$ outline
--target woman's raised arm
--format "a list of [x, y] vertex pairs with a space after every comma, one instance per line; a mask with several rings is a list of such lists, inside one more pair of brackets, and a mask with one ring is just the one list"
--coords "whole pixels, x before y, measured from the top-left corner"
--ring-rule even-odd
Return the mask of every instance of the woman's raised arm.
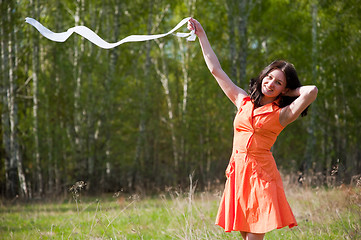
[[217, 81], [219, 85], [228, 98], [239, 108], [242, 101], [244, 97], [249, 96], [245, 91], [234, 84], [233, 82], [223, 70], [216, 55], [215, 54], [209, 42], [205, 32], [203, 28], [200, 23], [196, 20], [192, 18], [188, 23], [188, 29], [195, 30], [195, 34], [198, 36], [203, 54], [206, 64], [208, 68]]
[[316, 99], [318, 92], [318, 90], [316, 86], [312, 85], [307, 85], [309, 86], [303, 86], [298, 88], [294, 90], [290, 90], [284, 94], [287, 96], [297, 97], [291, 104], [283, 108], [282, 109], [279, 116], [280, 122], [282, 126], [285, 126], [296, 120], [303, 111]]

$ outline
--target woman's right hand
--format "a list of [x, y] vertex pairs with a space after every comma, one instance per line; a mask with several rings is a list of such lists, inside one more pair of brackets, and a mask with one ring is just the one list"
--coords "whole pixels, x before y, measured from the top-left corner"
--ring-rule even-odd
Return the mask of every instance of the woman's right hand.
[[187, 27], [190, 30], [194, 30], [196, 35], [199, 37], [200, 35], [205, 33], [203, 28], [199, 22], [195, 19], [191, 18], [192, 19], [189, 19]]

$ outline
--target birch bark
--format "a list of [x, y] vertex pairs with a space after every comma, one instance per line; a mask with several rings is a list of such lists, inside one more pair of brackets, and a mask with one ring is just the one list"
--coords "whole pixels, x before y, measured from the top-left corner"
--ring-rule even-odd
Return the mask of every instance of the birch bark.
[[170, 129], [173, 154], [174, 164], [177, 173], [179, 156], [177, 145], [177, 140], [175, 131], [174, 120], [174, 113], [169, 86], [169, 82], [164, 51], [164, 43], [160, 43], [159, 41], [156, 41], [159, 47], [162, 60], [162, 70], [160, 70], [157, 61], [154, 59], [156, 71], [160, 78], [161, 83], [164, 90], [165, 95], [166, 99], [168, 116], [168, 124]]
[[246, 78], [246, 74], [247, 60], [248, 54], [247, 50], [248, 48], [248, 38], [247, 31], [248, 19], [250, 14], [256, 3], [256, 1], [254, 0], [240, 0], [238, 3], [239, 16], [238, 21], [238, 28], [239, 34], [240, 48], [238, 57], [239, 61], [239, 86], [240, 86], [245, 89], [248, 89], [248, 82]]
[[[22, 157], [18, 141], [18, 132], [17, 134], [18, 126], [18, 108], [15, 96], [16, 92], [16, 81], [17, 77], [15, 73], [16, 64], [16, 41], [14, 41], [15, 35], [17, 31], [15, 26], [15, 30], [10, 32], [9, 35], [8, 46], [9, 66], [8, 70], [9, 74], [8, 76], [9, 80], [9, 88], [7, 92], [8, 104], [8, 108], [10, 112], [9, 118], [10, 122], [10, 164], [9, 169], [16, 169], [16, 171], [11, 171], [12, 174], [17, 174], [18, 182], [20, 187], [18, 191], [22, 198], [28, 198], [28, 188], [27, 190], [25, 175], [23, 171], [22, 161]], [[8, 12], [8, 21], [12, 23], [12, 9], [9, 5]], [[12, 182], [16, 177], [11, 175]]]
[[235, 31], [234, 6], [234, 0], [227, 0], [226, 3], [227, 15], [228, 19], [229, 39], [230, 55], [231, 67], [231, 71], [230, 78], [234, 81], [238, 80], [237, 79], [237, 64], [236, 66], [237, 61], [237, 57], [236, 53], [237, 53], [235, 38]]
[[[75, 149], [76, 153], [75, 154], [79, 170], [86, 170], [86, 163], [82, 160], [83, 146], [81, 127], [82, 119], [82, 110], [80, 106], [80, 102], [82, 83], [82, 64], [80, 64], [80, 59], [83, 54], [84, 50], [84, 39], [80, 37], [75, 39], [74, 50], [74, 72], [76, 83], [74, 93], [74, 115]], [[76, 26], [80, 25], [84, 25], [81, 14], [82, 14], [84, 5], [84, 0], [77, 0], [76, 2], [75, 23]]]
[[[310, 116], [310, 120], [307, 125], [307, 140], [305, 152], [305, 164], [304, 166], [306, 170], [312, 167], [312, 163], [314, 162], [314, 149], [316, 144], [315, 127], [315, 120], [316, 114], [315, 110], [316, 106], [316, 102], [315, 101], [312, 105], [313, 109], [313, 113]], [[311, 5], [312, 27], [311, 33], [312, 35], [312, 82], [316, 81], [317, 77], [318, 77], [317, 68], [318, 61], [317, 60], [318, 51], [317, 42], [317, 0], [314, 0]]]
[[[141, 156], [142, 150], [145, 154], [144, 158], [148, 161], [150, 157], [149, 155], [147, 141], [146, 142], [147, 136], [146, 113], [147, 100], [149, 96], [149, 84], [150, 80], [149, 77], [151, 62], [150, 49], [151, 51], [151, 42], [147, 40], [146, 45], [146, 57], [144, 67], [144, 76], [145, 86], [141, 98], [140, 113], [140, 117], [138, 129], [138, 134], [134, 159], [132, 170], [132, 175], [131, 186], [134, 188], [137, 183], [137, 181], [141, 181], [142, 174], [138, 174], [143, 171], [142, 166], [145, 166], [142, 163]], [[147, 34], [152, 34], [153, 20], [153, 0], [149, 1], [149, 11], [147, 25]]]
[[[51, 176], [50, 181], [54, 181], [55, 185], [55, 193], [59, 193], [61, 190], [61, 176], [60, 163], [66, 163], [66, 159], [64, 156], [64, 136], [62, 132], [64, 124], [64, 120], [62, 116], [56, 116], [57, 122], [56, 126], [52, 126], [52, 129], [48, 124], [48, 132], [47, 130], [48, 138], [48, 147], [49, 151], [48, 156], [48, 160], [51, 165], [49, 169], [49, 176]], [[61, 86], [60, 76], [62, 61], [60, 60], [58, 48], [55, 47], [53, 50], [54, 62], [54, 69], [55, 91], [54, 93], [56, 102], [59, 102], [60, 90], [61, 88], [57, 86]], [[59, 11], [56, 11], [56, 15], [58, 20], [56, 24], [57, 32], [61, 31], [62, 16]], [[49, 104], [47, 114], [49, 114], [51, 108], [50, 101]], [[57, 2], [59, 10], [61, 2]], [[51, 184], [48, 185], [51, 186]]]
[[[3, 136], [2, 136], [5, 153], [4, 159], [5, 161], [5, 169], [6, 193], [8, 197], [12, 197], [16, 195], [16, 179], [12, 178], [15, 175], [12, 173], [15, 169], [10, 168], [11, 149], [10, 146], [10, 119], [8, 105], [8, 98], [7, 93], [9, 89], [8, 62], [9, 62], [8, 55], [8, 35], [5, 28], [6, 24], [6, 19], [1, 17], [0, 35], [5, 37], [1, 37], [1, 74], [2, 72], [1, 79], [1, 96], [2, 108], [1, 106], [2, 111], [1, 116]], [[4, 0], [0, 0], [1, 5], [4, 4]], [[4, 15], [7, 14], [5, 11]]]
[[247, 24], [248, 20], [247, 5], [247, 0], [240, 0], [238, 5], [240, 13], [239, 14], [238, 28], [239, 32], [240, 48], [238, 59], [239, 57], [239, 86], [243, 86], [246, 87], [247, 85], [246, 80], [246, 76], [247, 54], [247, 41], [248, 43], [247, 34]]
[[[34, 148], [34, 155], [36, 167], [36, 179], [37, 193], [42, 196], [43, 193], [43, 181], [41, 165], [40, 160], [39, 143], [38, 124], [38, 82], [39, 64], [39, 34], [33, 30], [32, 38], [33, 42], [32, 70], [33, 90], [33, 126]], [[34, 17], [37, 19], [39, 18], [38, 0], [33, 0], [31, 3]]]

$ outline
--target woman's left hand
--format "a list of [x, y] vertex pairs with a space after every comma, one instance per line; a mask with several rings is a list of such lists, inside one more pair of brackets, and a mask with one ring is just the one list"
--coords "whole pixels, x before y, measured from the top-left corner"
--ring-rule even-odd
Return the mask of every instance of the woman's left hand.
[[195, 19], [191, 18], [188, 22], [187, 28], [192, 31], [193, 30], [194, 30], [196, 35], [199, 37], [200, 35], [205, 33], [203, 28], [201, 24]]

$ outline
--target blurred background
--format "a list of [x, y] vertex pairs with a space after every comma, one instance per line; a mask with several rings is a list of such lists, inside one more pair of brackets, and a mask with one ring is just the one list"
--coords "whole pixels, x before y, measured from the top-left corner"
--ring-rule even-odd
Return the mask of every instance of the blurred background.
[[[310, 107], [309, 115], [289, 125], [281, 134], [272, 150], [279, 168], [288, 181], [309, 186], [318, 185], [356, 184], [361, 175], [361, 122], [361, 70], [361, 2], [357, 0], [294, 0], [228, 0], [224, 1], [210, 0], [104, 0], [57, 1], [53, 0], [9, 1], [1, 0], [1, 63], [0, 194], [4, 197], [37, 198], [43, 196], [58, 196], [66, 193], [75, 182], [84, 181], [90, 194], [121, 191], [150, 193], [161, 192], [170, 187], [188, 187], [190, 174], [200, 189], [209, 189], [225, 182], [225, 170], [231, 153], [233, 132], [232, 124], [236, 109], [222, 92], [205, 65], [198, 41], [189, 42], [171, 35], [154, 41], [124, 44], [109, 50], [101, 49], [75, 34], [63, 43], [52, 42], [42, 36], [30, 25], [25, 23], [25, 17], [32, 17], [54, 32], [63, 32], [76, 25], [86, 25], [108, 42], [116, 42], [131, 34], [155, 34], [167, 32], [185, 17], [192, 16], [201, 22], [224, 69], [235, 83], [248, 90], [248, 82], [273, 60], [284, 59], [293, 63], [303, 84], [315, 84], [319, 90], [318, 98]], [[185, 25], [180, 31], [187, 32]]]

